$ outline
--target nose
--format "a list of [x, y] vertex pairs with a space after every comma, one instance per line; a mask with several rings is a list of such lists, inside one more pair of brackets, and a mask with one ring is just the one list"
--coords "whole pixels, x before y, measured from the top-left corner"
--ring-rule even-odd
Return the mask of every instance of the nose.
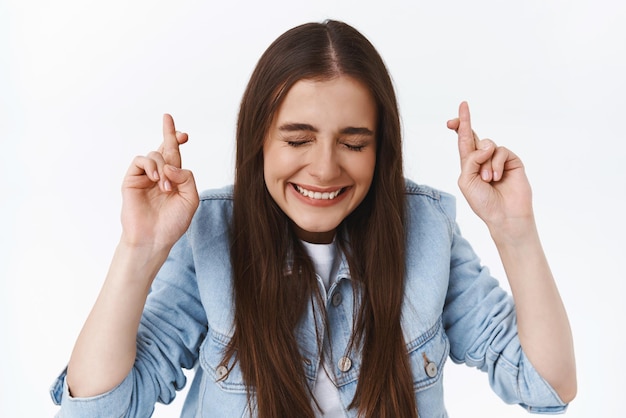
[[341, 170], [336, 148], [333, 141], [327, 141], [331, 143], [321, 143], [319, 142], [313, 146], [313, 151], [310, 155], [311, 159], [308, 164], [309, 174], [317, 179], [323, 184], [328, 183], [332, 180], [340, 176]]

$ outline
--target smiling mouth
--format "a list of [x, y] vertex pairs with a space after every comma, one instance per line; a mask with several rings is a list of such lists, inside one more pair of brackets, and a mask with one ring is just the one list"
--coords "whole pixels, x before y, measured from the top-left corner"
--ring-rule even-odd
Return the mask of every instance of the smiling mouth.
[[335, 198], [345, 190], [345, 188], [341, 188], [335, 191], [329, 192], [310, 191], [298, 185], [294, 185], [297, 191], [302, 195], [311, 199], [320, 200], [331, 200]]

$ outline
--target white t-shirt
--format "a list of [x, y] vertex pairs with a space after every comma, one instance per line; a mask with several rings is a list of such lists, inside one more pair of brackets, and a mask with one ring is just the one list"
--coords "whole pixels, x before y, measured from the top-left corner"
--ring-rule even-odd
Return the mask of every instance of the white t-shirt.
[[[314, 405], [314, 409], [318, 418], [346, 418], [340, 400], [338, 390], [325, 371], [323, 366], [319, 365], [318, 372], [313, 394], [321, 409], [321, 413]], [[329, 244], [314, 244], [303, 241], [304, 246], [312, 260], [317, 274], [322, 279], [327, 293], [331, 285], [331, 278], [336, 277], [337, 269], [339, 265], [340, 258], [337, 252], [336, 244], [333, 242]], [[331, 366], [326, 366], [330, 369]]]

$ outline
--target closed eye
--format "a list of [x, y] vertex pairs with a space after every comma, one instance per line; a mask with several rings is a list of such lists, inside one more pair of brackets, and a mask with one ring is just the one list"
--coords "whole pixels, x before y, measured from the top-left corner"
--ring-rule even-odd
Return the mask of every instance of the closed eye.
[[296, 148], [305, 145], [311, 141], [309, 140], [286, 140], [288, 141], [284, 141], [290, 146]]
[[315, 142], [315, 136], [308, 133], [299, 133], [297, 134], [281, 135], [283, 143], [290, 147], [296, 148], [304, 146], [311, 143]]
[[374, 137], [367, 135], [368, 136], [359, 135], [355, 135], [355, 136], [343, 138], [339, 141], [342, 146], [351, 151], [355, 151], [357, 152], [362, 151], [369, 146], [375, 143]]
[[365, 147], [367, 145], [362, 144], [356, 145], [349, 144], [347, 143], [342, 144], [348, 149], [352, 151], [356, 151], [358, 152], [362, 151]]

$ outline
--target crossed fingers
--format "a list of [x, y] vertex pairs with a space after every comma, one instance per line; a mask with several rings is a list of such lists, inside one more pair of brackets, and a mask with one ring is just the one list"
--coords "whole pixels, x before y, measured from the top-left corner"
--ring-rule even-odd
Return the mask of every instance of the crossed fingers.
[[[490, 139], [481, 139], [472, 128], [468, 102], [462, 102], [459, 107], [459, 117], [448, 121], [447, 126], [458, 134], [458, 144], [459, 154], [462, 171], [466, 174], [475, 175], [479, 175], [485, 182], [498, 181], [502, 178], [504, 166], [507, 156], [505, 148], [500, 148]], [[481, 153], [476, 154], [477, 149]]]

